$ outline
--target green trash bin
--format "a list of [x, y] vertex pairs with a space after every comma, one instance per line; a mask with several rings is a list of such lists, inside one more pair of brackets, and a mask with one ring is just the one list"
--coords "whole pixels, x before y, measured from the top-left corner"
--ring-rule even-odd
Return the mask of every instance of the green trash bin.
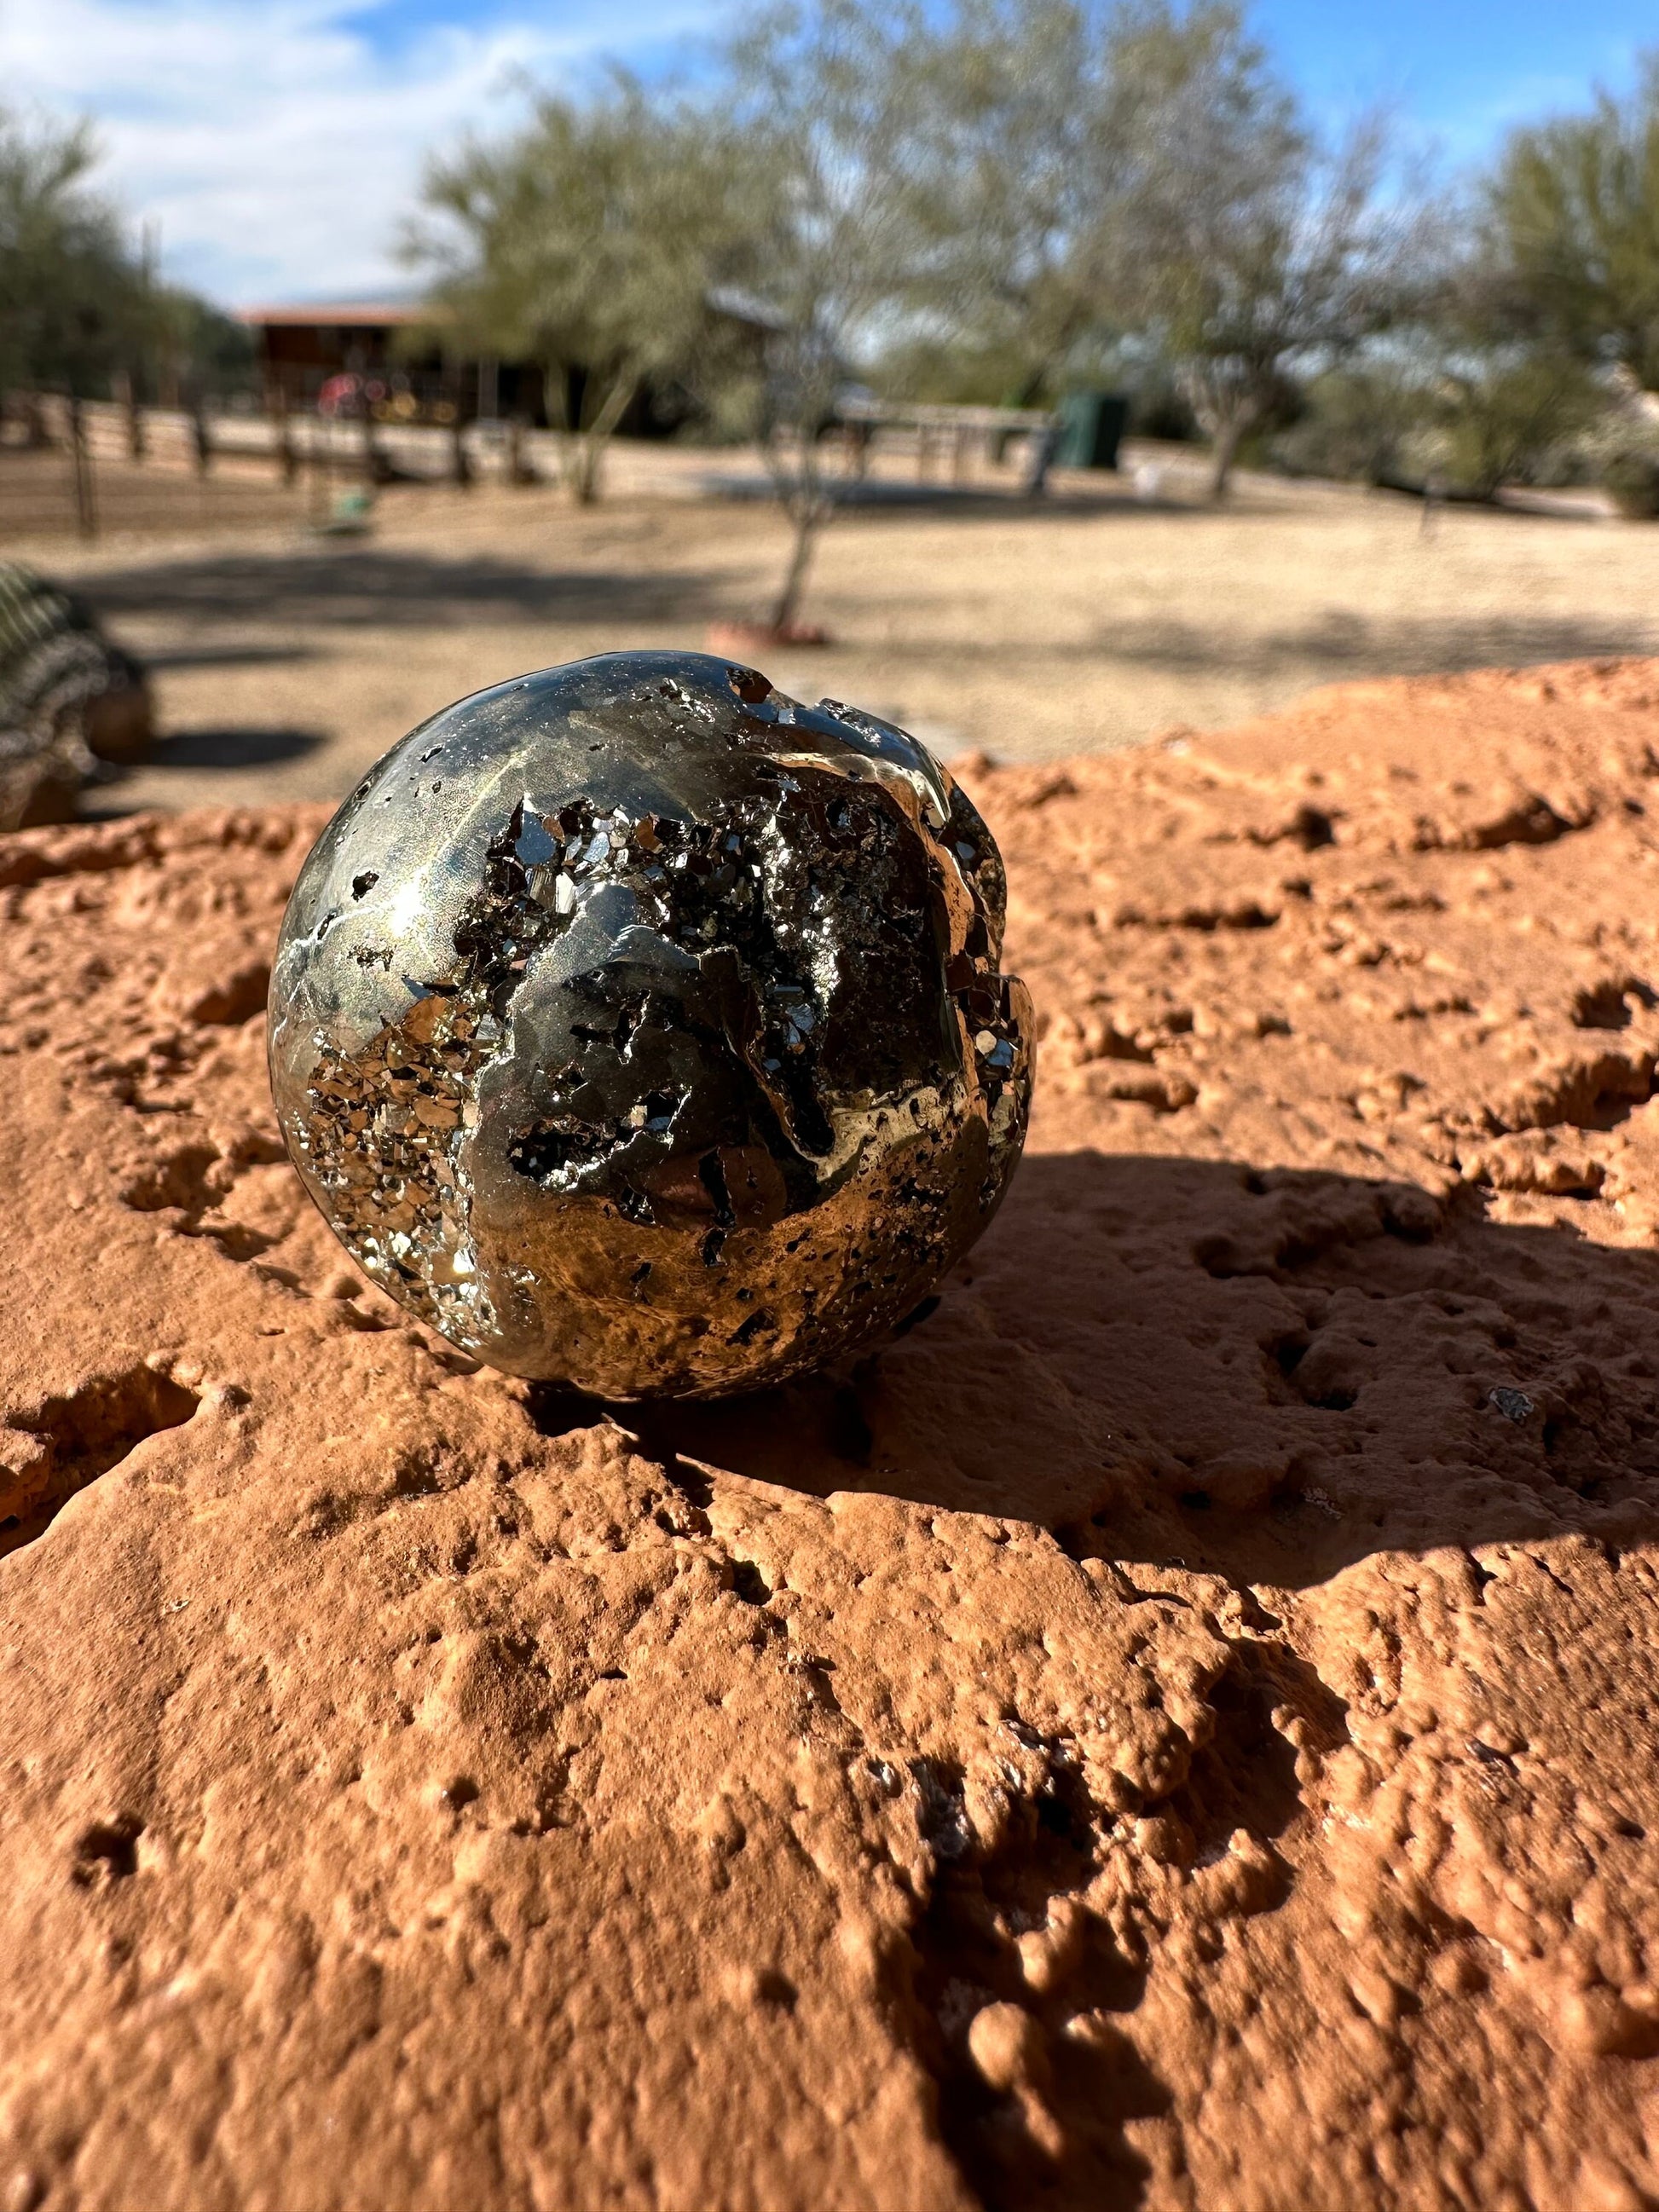
[[1127, 423], [1129, 402], [1121, 394], [1085, 391], [1066, 394], [1059, 406], [1060, 437], [1054, 464], [1060, 467], [1115, 470], [1120, 445]]

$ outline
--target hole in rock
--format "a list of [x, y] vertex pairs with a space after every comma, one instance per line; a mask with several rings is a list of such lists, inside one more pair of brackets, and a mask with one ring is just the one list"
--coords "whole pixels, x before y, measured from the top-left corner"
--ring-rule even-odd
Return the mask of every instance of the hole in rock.
[[209, 1182], [210, 1173], [222, 1159], [216, 1146], [204, 1143], [182, 1146], [171, 1153], [155, 1159], [137, 1172], [119, 1189], [120, 1202], [134, 1210], [149, 1212], [176, 1208], [200, 1212], [214, 1202], [215, 1194]]
[[734, 1593], [747, 1604], [763, 1607], [774, 1593], [761, 1570], [754, 1561], [745, 1559], [734, 1559], [732, 1565], [732, 1588]]
[[705, 1154], [699, 1163], [699, 1174], [713, 1203], [717, 1224], [722, 1231], [729, 1231], [735, 1225], [736, 1217], [732, 1206], [724, 1166], [717, 1150]]
[[1577, 993], [1571, 1011], [1571, 1020], [1578, 1028], [1618, 1031], [1628, 1027], [1632, 1016], [1623, 987], [1610, 980]]
[[0, 1446], [9, 1440], [15, 1449], [4, 1455], [11, 1473], [0, 1472], [0, 1553], [15, 1549], [39, 1535], [70, 1498], [121, 1462], [146, 1437], [188, 1421], [200, 1403], [196, 1395], [166, 1376], [142, 1365], [125, 1374], [93, 1379], [66, 1396], [48, 1398], [30, 1415], [13, 1418], [9, 1435], [0, 1430]]
[[257, 962], [244, 967], [200, 994], [187, 1007], [189, 1019], [201, 1026], [237, 1026], [265, 1011], [270, 987], [270, 969], [264, 962]]
[[79, 1887], [88, 1887], [132, 1876], [137, 1870], [137, 1840], [144, 1825], [134, 1816], [122, 1815], [111, 1821], [93, 1824], [76, 1840], [70, 1878]]

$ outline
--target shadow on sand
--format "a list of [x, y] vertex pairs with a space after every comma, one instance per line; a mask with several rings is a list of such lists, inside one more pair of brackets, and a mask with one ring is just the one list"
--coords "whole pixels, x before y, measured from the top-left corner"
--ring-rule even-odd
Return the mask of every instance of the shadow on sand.
[[[1583, 1530], [1613, 1543], [1659, 1528], [1659, 1254], [1591, 1243], [1568, 1228], [1498, 1225], [1471, 1192], [1441, 1207], [1414, 1186], [1204, 1161], [1084, 1153], [1028, 1158], [1001, 1216], [920, 1326], [848, 1372], [724, 1402], [615, 1407], [612, 1416], [696, 1491], [715, 1468], [817, 1494], [864, 1489], [1044, 1526], [1071, 1552], [1217, 1571], [1236, 1584], [1308, 1585], [1374, 1552], [1513, 1542]], [[593, 1403], [538, 1388], [532, 1410], [551, 1430], [593, 1419]]]
[[[724, 1403], [612, 1407], [605, 1410], [703, 1506], [720, 1472], [817, 1496], [865, 1491], [1046, 1528], [1071, 1556], [1121, 1562], [1148, 1596], [1170, 1566], [1224, 1575], [1270, 1631], [1274, 1589], [1313, 1585], [1375, 1553], [1516, 1544], [1580, 1531], [1617, 1550], [1659, 1531], [1659, 1254], [1595, 1245], [1566, 1227], [1499, 1225], [1470, 1190], [1442, 1206], [1416, 1186], [1198, 1160], [1079, 1153], [1027, 1159], [1000, 1218], [913, 1330], [850, 1371]], [[1058, 2212], [1126, 2212], [1143, 2201], [1150, 2172], [1126, 2124], [1170, 2110], [1170, 2094], [1133, 2039], [1111, 2024], [1140, 2002], [1146, 1976], [1090, 1913], [1063, 1983], [1034, 1996], [1012, 1929], [1042, 1926], [1053, 1899], [1079, 1896], [1089, 1878], [1101, 1815], [1061, 1778], [1002, 1844], [945, 1860], [914, 1932], [914, 2048], [938, 2086], [941, 2131], [977, 2197], [994, 2212], [1042, 2203]], [[1328, 1748], [1347, 1733], [1342, 1702], [1288, 1645], [1269, 1635], [1236, 1642], [1233, 1663], [1211, 1693], [1219, 1725], [1163, 1809], [1185, 1825], [1200, 1863], [1223, 1856], [1237, 1828], [1272, 1850], [1304, 1812], [1292, 1749], [1272, 1717], [1287, 1708]], [[1008, 2100], [989, 2097], [962, 2043], [963, 1990], [1018, 2004], [1040, 2028], [1063, 2148], [1041, 2149]], [[550, 1432], [593, 1420], [594, 1403], [534, 1389], [531, 1413]], [[1096, 2028], [1080, 2039], [1066, 2024], [1086, 2009]], [[924, 1785], [948, 1794], [951, 1778], [929, 1770]]]
[[[646, 623], [702, 617], [711, 605], [707, 581], [696, 574], [611, 570], [559, 573], [490, 556], [452, 557], [378, 547], [369, 544], [161, 560], [89, 576], [79, 588], [100, 618], [117, 623], [125, 617], [186, 617], [198, 623], [276, 622], [331, 629], [369, 624], [425, 628], [494, 621], [582, 620]], [[194, 664], [268, 658], [270, 647], [256, 642], [245, 653], [209, 642], [187, 648]]]
[[158, 769], [258, 769], [307, 757], [329, 741], [325, 733], [302, 728], [283, 726], [234, 726], [221, 727], [176, 730], [161, 738], [144, 766]]
[[[1118, 660], [1139, 670], [1188, 678], [1199, 674], [1272, 679], [1299, 676], [1310, 682], [1450, 673], [1482, 667], [1516, 668], [1565, 659], [1604, 659], [1650, 653], [1659, 644], [1659, 625], [1636, 617], [1620, 622], [1538, 616], [1427, 616], [1406, 619], [1372, 620], [1344, 609], [1332, 609], [1316, 620], [1291, 628], [1255, 633], [1218, 629], [1166, 618], [1119, 618], [1094, 635], [1044, 641], [1040, 651], [1044, 663], [1073, 663], [1092, 669]], [[948, 675], [980, 665], [1005, 666], [1010, 650], [1005, 641], [963, 639], [933, 644], [921, 639], [905, 645], [907, 667]]]
[[1298, 668], [1336, 677], [1358, 674], [1419, 675], [1486, 665], [1519, 666], [1533, 663], [1650, 653], [1659, 639], [1654, 623], [1637, 617], [1613, 623], [1540, 614], [1369, 618], [1350, 610], [1334, 609], [1302, 627], [1253, 635], [1164, 619], [1117, 623], [1097, 641], [1096, 650], [1146, 668], [1187, 672], [1200, 670], [1268, 677]]

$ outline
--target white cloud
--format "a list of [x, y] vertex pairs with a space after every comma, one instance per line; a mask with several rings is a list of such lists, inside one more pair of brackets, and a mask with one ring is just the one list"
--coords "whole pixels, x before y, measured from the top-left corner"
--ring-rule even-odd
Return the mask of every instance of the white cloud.
[[0, 93], [8, 102], [92, 117], [106, 157], [100, 177], [134, 216], [160, 220], [166, 273], [232, 304], [284, 298], [369, 296], [409, 280], [395, 262], [398, 227], [412, 205], [423, 157], [471, 126], [497, 126], [516, 112], [520, 72], [554, 84], [605, 52], [635, 51], [714, 20], [714, 0], [635, 0], [610, 20], [587, 7], [580, 27], [550, 25], [545, 15], [434, 23], [391, 49], [368, 33], [396, 27], [391, 9], [366, 9], [362, 0], [0, 0]]

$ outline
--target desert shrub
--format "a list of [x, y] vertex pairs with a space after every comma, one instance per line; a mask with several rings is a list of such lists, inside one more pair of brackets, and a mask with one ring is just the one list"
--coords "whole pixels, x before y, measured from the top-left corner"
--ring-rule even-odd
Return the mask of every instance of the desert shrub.
[[1599, 479], [1622, 515], [1633, 520], [1659, 519], [1659, 422], [1622, 416], [1608, 427], [1597, 454]]
[[1537, 483], [1550, 471], [1551, 459], [1606, 412], [1607, 395], [1591, 371], [1570, 357], [1540, 350], [1499, 350], [1483, 359], [1459, 362], [1445, 371], [1438, 387], [1439, 416], [1445, 435], [1447, 471], [1451, 486], [1477, 497], [1489, 497], [1505, 483]]
[[1270, 465], [1293, 477], [1318, 476], [1376, 484], [1395, 481], [1407, 472], [1411, 437], [1433, 413], [1433, 395], [1389, 369], [1361, 368], [1328, 373], [1310, 385], [1299, 417], [1269, 440], [1266, 457]]

